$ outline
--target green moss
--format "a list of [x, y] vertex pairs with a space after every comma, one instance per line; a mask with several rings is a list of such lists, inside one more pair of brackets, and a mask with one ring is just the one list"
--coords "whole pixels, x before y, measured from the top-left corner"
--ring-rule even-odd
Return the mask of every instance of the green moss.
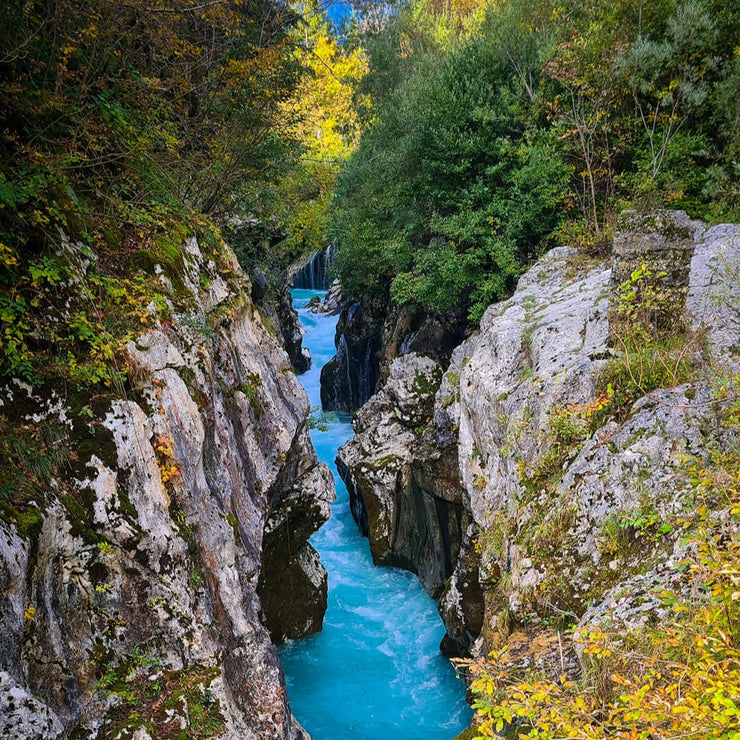
[[246, 396], [249, 401], [256, 419], [261, 419], [263, 415], [264, 411], [260, 397], [260, 390], [262, 386], [262, 380], [258, 374], [253, 373], [248, 375], [247, 379], [239, 386], [239, 390]]
[[53, 418], [38, 423], [22, 420], [23, 408], [5, 409], [18, 420], [14, 422], [5, 414], [0, 414], [0, 515], [4, 520], [14, 524], [20, 536], [30, 541], [33, 549], [43, 522], [43, 511], [50, 498], [50, 489], [52, 481], [68, 470], [71, 451], [71, 442], [68, 428]]
[[[162, 670], [162, 663], [153, 649], [146, 651], [134, 650], [123, 656], [116, 656], [96, 641], [90, 659], [101, 664], [96, 691], [102, 698], [108, 698], [109, 704], [99, 736], [111, 738], [129, 737], [140, 727], [145, 727], [152, 736], [162, 740], [175, 740], [184, 735], [177, 722], [166, 722], [172, 711], [182, 716], [188, 728], [183, 737], [190, 738], [212, 738], [220, 736], [226, 728], [219, 701], [210, 686], [220, 674], [219, 668], [194, 664], [180, 670]], [[76, 727], [69, 737], [88, 737], [83, 727]]]
[[274, 321], [272, 317], [268, 315], [263, 313], [261, 315], [262, 321], [265, 327], [269, 334], [273, 337], [277, 337], [277, 330]]
[[136, 508], [130, 500], [127, 490], [122, 486], [119, 485], [117, 489], [120, 511], [129, 518], [131, 522], [138, 522], [138, 512]]
[[362, 466], [363, 468], [375, 473], [384, 471], [390, 468], [395, 469], [400, 461], [400, 458], [396, 455], [390, 454], [379, 458], [363, 461]]
[[241, 541], [240, 527], [239, 522], [236, 516], [231, 512], [229, 512], [226, 517], [226, 519], [230, 526], [232, 527], [236, 541], [239, 542]]
[[64, 494], [58, 497], [64, 507], [71, 525], [71, 535], [82, 538], [87, 543], [98, 544], [102, 537], [96, 532], [91, 524], [92, 520], [92, 503], [89, 499], [89, 495], [84, 497], [89, 500], [80, 500], [71, 494]]
[[693, 240], [693, 232], [690, 226], [680, 224], [670, 217], [670, 212], [656, 211], [639, 212], [635, 211], [625, 211], [618, 217], [617, 228], [621, 231], [650, 234], [657, 233], [664, 237], [669, 241]]
[[197, 405], [200, 410], [208, 409], [211, 404], [210, 400], [207, 394], [202, 391], [197, 385], [195, 371], [191, 368], [186, 366], [179, 369], [179, 374], [185, 384], [192, 399]]
[[160, 235], [153, 248], [141, 249], [135, 252], [130, 258], [130, 271], [138, 270], [150, 275], [157, 275], [158, 266], [168, 279], [173, 287], [173, 297], [181, 301], [185, 301], [192, 297], [185, 286], [184, 277], [186, 269], [186, 259], [184, 249], [181, 242], [175, 242], [170, 238]]
[[82, 438], [76, 446], [78, 468], [85, 468], [93, 455], [100, 459], [105, 466], [116, 471], [118, 464], [118, 454], [113, 434], [100, 423], [90, 425], [88, 434]]
[[426, 397], [435, 393], [439, 387], [441, 380], [441, 371], [435, 368], [430, 377], [417, 369], [414, 373], [413, 390], [416, 395]]
[[40, 534], [44, 519], [42, 510], [35, 506], [31, 506], [24, 511], [15, 512], [15, 522], [18, 534], [22, 538], [32, 542], [36, 542]]
[[188, 544], [192, 541], [192, 531], [187, 522], [185, 513], [173, 498], [170, 503], [169, 508], [169, 515], [177, 530], [181, 538]]

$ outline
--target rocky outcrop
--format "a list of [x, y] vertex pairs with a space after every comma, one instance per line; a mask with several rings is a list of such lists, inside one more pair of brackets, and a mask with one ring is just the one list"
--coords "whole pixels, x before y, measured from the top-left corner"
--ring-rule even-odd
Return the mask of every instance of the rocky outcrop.
[[303, 334], [297, 312], [293, 307], [291, 297], [287, 291], [283, 289], [274, 305], [276, 334], [277, 338], [281, 345], [287, 352], [296, 373], [300, 374], [307, 371], [311, 365], [311, 355], [309, 350], [303, 346]]
[[426, 435], [420, 434], [427, 426], [433, 412], [434, 396], [442, 377], [442, 368], [431, 359], [410, 354], [397, 359], [392, 363], [388, 383], [355, 416], [352, 424], [357, 435], [340, 449], [337, 461], [338, 469], [348, 488], [352, 512], [362, 531], [370, 540], [371, 553], [376, 564], [402, 567], [418, 574], [423, 585], [434, 597], [439, 595], [457, 560], [462, 536], [469, 523], [469, 518], [463, 508], [458, 480], [454, 436], [431, 427]]
[[[226, 279], [192, 239], [187, 242], [183, 282], [193, 296], [192, 310], [128, 344], [126, 361], [134, 384], [125, 394], [104, 401], [64, 398], [17, 382], [4, 390], [2, 411], [22, 423], [53, 424], [73, 451], [72, 472], [25, 497], [23, 507], [0, 524], [0, 657], [0, 706], [9, 708], [2, 719], [17, 737], [55, 736], [75, 728], [78, 735], [158, 737], [206, 720], [213, 734], [228, 738], [296, 738], [307, 737], [289, 710], [281, 667], [260, 613], [276, 639], [316, 631], [325, 609], [326, 577], [307, 539], [328, 516], [333, 487], [328, 469], [318, 462], [307, 433], [308, 400], [290, 368], [289, 358], [266, 329], [245, 293], [249, 289], [229, 251], [220, 254]], [[209, 281], [200, 280], [201, 269], [209, 271]], [[20, 704], [26, 709], [23, 718], [13, 708]], [[257, 590], [269, 595], [261, 606]]]
[[[716, 413], [709, 387], [699, 376], [692, 384], [656, 390], [636, 402], [622, 420], [609, 419], [583, 442], [557, 437], [557, 422], [581, 423], [598, 409], [597, 385], [600, 371], [609, 357], [608, 302], [616, 282], [601, 265], [574, 274], [566, 251], [554, 251], [524, 276], [511, 300], [489, 309], [482, 322], [480, 334], [458, 349], [460, 372], [459, 466], [471, 514], [481, 533], [481, 582], [484, 587], [486, 606], [482, 633], [488, 647], [506, 635], [510, 624], [531, 623], [533, 616], [580, 620], [589, 605], [601, 604], [633, 581], [654, 572], [667, 576], [677, 541], [669, 524], [688, 503], [684, 496], [689, 484], [682, 474], [687, 457], [701, 456], [716, 439], [711, 417]], [[699, 314], [697, 285], [721, 268], [718, 252], [731, 253], [737, 265], [737, 231], [732, 249], [726, 233], [707, 231], [681, 214], [660, 214], [649, 229], [642, 225], [644, 240], [634, 233], [618, 235], [615, 262], [623, 272], [622, 258], [646, 264], [656, 276], [664, 272], [660, 261], [680, 237], [683, 282], [670, 288], [674, 300], [661, 305], [674, 322], [691, 324]], [[557, 469], [547, 469], [547, 461], [557, 461]], [[687, 234], [692, 234], [691, 249], [686, 249]]]
[[[417, 360], [412, 354], [393, 361], [386, 386], [357, 414], [357, 437], [342, 448], [343, 474], [358, 501], [358, 518], [368, 531], [373, 552], [391, 562], [394, 552], [412, 553], [417, 542], [431, 542], [427, 513], [416, 509], [417, 522], [399, 514], [418, 486], [416, 475], [434, 447], [445, 466], [426, 477], [425, 490], [456, 491], [450, 498], [462, 504], [456, 565], [444, 588], [439, 607], [448, 631], [442, 649], [451, 654], [465, 654], [476, 642], [483, 653], [506, 639], [511, 627], [561, 620], [572, 623], [618, 613], [626, 623], [650, 612], [650, 599], [636, 599], [634, 616], [625, 593], [629, 586], [679, 578], [680, 542], [670, 523], [691, 509], [684, 472], [686, 458], [701, 457], [709, 445], [723, 443], [713, 419], [719, 408], [708, 379], [696, 371], [689, 382], [653, 391], [614, 413], [602, 374], [619, 349], [611, 323], [621, 287], [646, 265], [649, 281], [639, 277], [637, 293], [647, 284], [652, 313], [647, 317], [655, 331], [682, 326], [701, 332], [716, 364], [737, 373], [740, 306], [737, 277], [740, 272], [740, 227], [706, 228], [682, 215], [661, 212], [645, 218], [630, 213], [621, 219], [614, 263], [589, 262], [565, 247], [551, 251], [522, 277], [513, 297], [488, 309], [477, 333], [455, 349], [430, 406], [429, 397], [417, 401], [429, 419], [404, 423], [397, 389], [408, 388]], [[702, 340], [687, 335], [684, 354], [706, 369], [706, 355], [697, 353]], [[425, 570], [405, 554], [393, 562], [421, 573]], [[443, 568], [423, 576], [436, 594]], [[443, 562], [445, 545], [438, 545], [429, 562]]]
[[316, 314], [333, 315], [340, 313], [343, 302], [343, 290], [339, 280], [334, 280], [325, 295], [323, 301], [319, 296], [315, 296], [308, 302], [308, 307], [311, 312]]
[[297, 312], [293, 307], [291, 296], [286, 288], [275, 289], [270, 285], [268, 279], [260, 269], [253, 269], [251, 277], [251, 295], [253, 303], [258, 307], [264, 323], [269, 328], [288, 355], [292, 366], [296, 373], [300, 374], [307, 371], [311, 365], [311, 358], [310, 351], [303, 346], [303, 334]]
[[354, 411], [367, 401], [375, 391], [385, 383], [389, 376], [391, 364], [396, 357], [412, 354], [428, 357], [444, 367], [448, 364], [453, 350], [469, 333], [470, 328], [464, 308], [457, 308], [443, 314], [412, 306], [399, 306], [393, 303], [387, 295], [352, 303], [342, 311], [337, 325], [335, 344], [338, 352], [322, 370], [321, 379], [322, 404], [325, 410]]
[[398, 306], [390, 303], [382, 332], [379, 377], [382, 385], [388, 377], [391, 364], [396, 357], [412, 353], [431, 358], [444, 368], [448, 366], [454, 349], [470, 334], [471, 328], [465, 305], [458, 306], [444, 313], [431, 311], [410, 305]]
[[367, 300], [363, 302], [355, 302], [341, 311], [336, 329], [335, 344], [338, 353], [321, 369], [321, 402], [324, 410], [353, 412], [365, 403], [375, 391], [379, 375], [379, 360], [380, 340], [385, 313], [385, 301]]
[[[691, 221], [684, 212], [661, 211], [651, 212], [626, 211], [620, 215], [613, 247], [612, 295], [618, 298], [621, 285], [634, 290], [633, 276], [642, 271], [647, 273], [640, 288], [650, 292], [649, 296], [635, 295], [635, 300], [651, 304], [645, 306], [646, 319], [659, 331], [672, 327], [676, 321], [680, 321], [684, 314], [689, 283], [689, 273], [695, 246], [695, 234], [700, 225]], [[616, 300], [611, 303], [615, 310], [610, 317], [613, 329], [618, 329], [621, 323]]]

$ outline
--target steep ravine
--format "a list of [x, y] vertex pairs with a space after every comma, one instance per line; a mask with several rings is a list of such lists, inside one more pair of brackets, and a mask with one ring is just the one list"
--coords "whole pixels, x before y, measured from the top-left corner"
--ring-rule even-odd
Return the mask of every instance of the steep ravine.
[[[448, 740], [465, 727], [472, 713], [465, 703], [465, 687], [449, 663], [436, 648], [445, 631], [433, 602], [412, 574], [396, 569], [374, 567], [368, 546], [352, 518], [347, 491], [337, 477], [337, 500], [332, 506], [332, 517], [312, 539], [329, 573], [329, 598], [323, 631], [304, 640], [292, 642], [280, 650], [288, 681], [288, 691], [294, 712], [316, 740], [382, 740], [396, 736], [414, 740]], [[335, 316], [312, 313], [304, 308], [312, 293], [294, 290], [306, 331], [305, 339], [314, 357], [314, 367], [301, 377], [314, 404], [319, 404], [319, 377], [321, 366], [333, 355]], [[352, 433], [348, 415], [319, 415], [317, 408], [311, 433], [320, 459], [333, 463], [338, 448]]]
[[226, 739], [307, 737], [289, 709], [282, 669], [270, 638], [299, 637], [320, 629], [326, 602], [326, 573], [307, 538], [327, 519], [334, 489], [328, 468], [318, 461], [308, 435], [308, 402], [286, 355], [265, 327], [248, 297], [250, 289], [230, 251], [224, 247], [216, 262], [204, 256], [194, 238], [187, 241], [183, 284], [193, 294], [194, 310], [145, 333], [127, 347], [127, 362], [134, 384], [126, 394], [99, 404], [92, 398], [71, 409], [71, 396], [17, 382], [2, 390], [2, 411], [17, 422], [56, 428], [75, 453], [65, 478], [54, 479], [14, 520], [0, 522], [0, 736], [13, 738], [104, 737], [166, 738], [203, 730]]

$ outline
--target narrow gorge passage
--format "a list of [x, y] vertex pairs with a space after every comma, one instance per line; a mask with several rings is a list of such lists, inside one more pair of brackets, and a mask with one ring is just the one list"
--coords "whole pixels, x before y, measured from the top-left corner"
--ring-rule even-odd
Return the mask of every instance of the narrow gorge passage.
[[[465, 685], [437, 648], [445, 632], [434, 601], [425, 593], [416, 577], [408, 572], [373, 566], [367, 540], [361, 536], [349, 510], [347, 492], [333, 465], [338, 447], [352, 435], [349, 415], [330, 415], [313, 424], [312, 436], [319, 458], [333, 468], [338, 498], [333, 505], [331, 520], [311, 539], [329, 573], [328, 607], [322, 632], [312, 637], [285, 645], [280, 651], [293, 713], [316, 740], [383, 740], [394, 737], [410, 740], [448, 740], [470, 725], [471, 713], [465, 702]], [[293, 297], [306, 333], [303, 343], [312, 351], [313, 367], [301, 377], [313, 407], [319, 407], [319, 376], [322, 365], [334, 354], [334, 334], [337, 317], [311, 314], [304, 306], [317, 291], [293, 290]]]

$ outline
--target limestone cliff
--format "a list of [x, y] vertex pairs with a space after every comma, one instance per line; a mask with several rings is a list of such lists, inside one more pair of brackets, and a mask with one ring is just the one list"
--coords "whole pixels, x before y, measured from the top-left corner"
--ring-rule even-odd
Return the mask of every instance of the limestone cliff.
[[470, 326], [462, 307], [457, 307], [444, 313], [431, 311], [412, 306], [398, 306], [386, 295], [349, 302], [341, 312], [337, 326], [335, 341], [337, 353], [321, 371], [321, 397], [324, 410], [356, 411], [389, 379], [391, 364], [396, 357], [414, 353], [431, 359], [443, 366], [448, 365], [453, 349], [469, 334]]
[[456, 468], [456, 449], [451, 431], [427, 426], [433, 412], [434, 396], [442, 377], [442, 368], [430, 358], [409, 354], [392, 362], [388, 383], [355, 416], [353, 423], [356, 436], [340, 449], [338, 459], [339, 471], [347, 485], [353, 514], [364, 534], [369, 536], [374, 561], [378, 564], [402, 567], [417, 573], [424, 587], [434, 596], [439, 596], [458, 559], [460, 542], [469, 522], [469, 516], [463, 507]]
[[70, 454], [63, 473], [26, 498], [25, 508], [0, 521], [0, 735], [19, 738], [73, 736], [166, 738], [185, 731], [229, 738], [307, 738], [289, 710], [282, 671], [268, 632], [277, 640], [319, 630], [326, 604], [326, 574], [307, 539], [328, 516], [334, 488], [328, 469], [317, 461], [307, 430], [308, 402], [286, 355], [264, 326], [248, 297], [249, 287], [229, 250], [222, 251], [220, 266], [203, 256], [195, 239], [188, 240], [182, 282], [193, 298], [191, 313], [180, 314], [128, 344], [126, 361], [133, 384], [102, 400], [15, 383], [3, 389], [2, 412], [19, 425], [32, 422], [66, 440]]
[[[449, 552], [457, 553], [452, 575], [446, 582], [439, 608], [448, 629], [443, 650], [460, 655], [476, 645], [483, 652], [506, 639], [511, 629], [558, 621], [572, 624], [610, 614], [634, 625], [659, 607], [650, 589], [680, 578], [681, 538], [671, 524], [691, 509], [684, 461], [704, 456], [708, 447], [726, 442], [716, 416], [723, 408], [712, 385], [718, 372], [737, 372], [740, 254], [740, 226], [707, 228], [678, 212], [646, 215], [626, 214], [621, 220], [614, 251], [615, 264], [589, 261], [567, 248], [554, 249], [522, 277], [513, 297], [488, 309], [476, 334], [458, 346], [445, 370], [409, 354], [394, 361], [386, 386], [356, 415], [357, 436], [340, 451], [341, 470], [355, 499], [358, 518], [368, 532], [375, 559], [413, 569], [435, 595], [448, 574]], [[608, 378], [620, 353], [620, 302], [641, 301], [652, 327], [686, 328], [669, 387], [655, 389], [634, 401], [619, 406]], [[439, 502], [456, 507], [457, 517], [439, 516]], [[685, 381], [681, 374], [685, 362], [693, 368]]]

